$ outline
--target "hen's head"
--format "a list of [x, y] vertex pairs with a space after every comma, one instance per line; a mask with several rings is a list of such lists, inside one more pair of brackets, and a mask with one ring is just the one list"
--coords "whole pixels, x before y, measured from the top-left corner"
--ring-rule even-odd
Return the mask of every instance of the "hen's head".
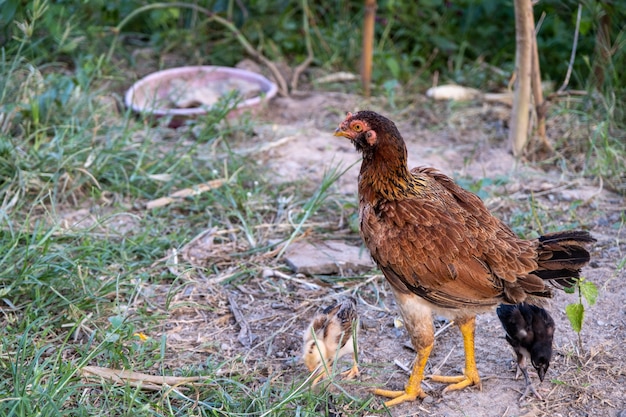
[[358, 150], [365, 153], [375, 148], [385, 141], [398, 143], [403, 141], [399, 132], [394, 123], [385, 117], [375, 112], [366, 110], [353, 113], [348, 112], [345, 119], [334, 132], [334, 136], [342, 136], [350, 139]]

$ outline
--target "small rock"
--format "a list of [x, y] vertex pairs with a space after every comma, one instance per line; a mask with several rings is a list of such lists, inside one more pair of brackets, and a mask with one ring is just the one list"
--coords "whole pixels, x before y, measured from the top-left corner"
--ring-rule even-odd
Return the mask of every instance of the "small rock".
[[367, 250], [362, 250], [360, 247], [352, 246], [340, 241], [324, 241], [315, 243], [305, 242], [297, 242], [290, 245], [285, 255], [285, 259], [289, 267], [295, 272], [310, 275], [329, 275], [343, 273], [350, 271], [354, 273], [366, 272], [375, 266]]
[[424, 405], [433, 404], [434, 402], [434, 400], [433, 396], [429, 395], [422, 400], [422, 404]]
[[366, 330], [371, 329], [376, 329], [377, 327], [377, 322], [367, 317], [360, 317], [359, 320], [361, 327], [362, 328]]
[[565, 189], [560, 191], [560, 199], [564, 201], [577, 201], [588, 202], [599, 194], [598, 188], [589, 186], [583, 186], [573, 189]]
[[610, 224], [607, 218], [601, 218], [597, 220], [597, 225], [601, 227], [608, 227]]

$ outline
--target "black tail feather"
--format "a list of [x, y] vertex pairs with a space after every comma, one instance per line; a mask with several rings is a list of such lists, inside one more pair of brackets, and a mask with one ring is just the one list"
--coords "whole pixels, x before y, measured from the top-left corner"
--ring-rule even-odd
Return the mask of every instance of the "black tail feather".
[[596, 239], [592, 237], [590, 233], [586, 231], [579, 230], [575, 231], [569, 231], [555, 232], [543, 235], [538, 238], [539, 242], [547, 244], [554, 243], [564, 243], [570, 241], [578, 244], [585, 243], [591, 243], [596, 242]]
[[549, 280], [552, 284], [558, 287], [572, 287], [576, 282], [580, 275], [580, 269], [590, 261], [590, 254], [584, 245], [597, 241], [586, 231], [566, 231], [547, 234], [538, 238], [539, 243], [538, 250], [538, 261], [539, 269], [534, 272], [536, 275], [545, 280]]

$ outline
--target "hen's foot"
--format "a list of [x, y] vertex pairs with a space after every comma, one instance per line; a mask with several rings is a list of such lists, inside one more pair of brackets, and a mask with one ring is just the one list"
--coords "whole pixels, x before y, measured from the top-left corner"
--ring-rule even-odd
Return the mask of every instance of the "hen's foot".
[[415, 392], [409, 389], [405, 390], [399, 391], [380, 389], [374, 389], [372, 392], [377, 395], [392, 399], [384, 403], [386, 407], [390, 407], [401, 403], [410, 401], [414, 401], [418, 398], [422, 399], [426, 397], [427, 395], [421, 388]]
[[480, 389], [482, 389], [480, 378], [477, 372], [472, 372], [462, 375], [454, 376], [430, 375], [429, 378], [434, 382], [449, 384], [443, 391], [444, 393], [452, 391], [464, 389], [464, 388], [475, 385]]

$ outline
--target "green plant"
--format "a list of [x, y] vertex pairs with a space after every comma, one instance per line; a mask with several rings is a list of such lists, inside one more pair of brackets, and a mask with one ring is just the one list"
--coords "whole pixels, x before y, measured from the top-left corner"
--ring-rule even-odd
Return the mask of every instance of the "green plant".
[[598, 290], [596, 285], [582, 277], [576, 281], [574, 286], [565, 288], [565, 292], [572, 293], [577, 292], [578, 296], [578, 303], [571, 303], [566, 306], [565, 311], [573, 330], [577, 333], [579, 346], [582, 350], [582, 339], [581, 335], [585, 311], [585, 307], [583, 300], [590, 306], [593, 306], [596, 302], [598, 295]]

